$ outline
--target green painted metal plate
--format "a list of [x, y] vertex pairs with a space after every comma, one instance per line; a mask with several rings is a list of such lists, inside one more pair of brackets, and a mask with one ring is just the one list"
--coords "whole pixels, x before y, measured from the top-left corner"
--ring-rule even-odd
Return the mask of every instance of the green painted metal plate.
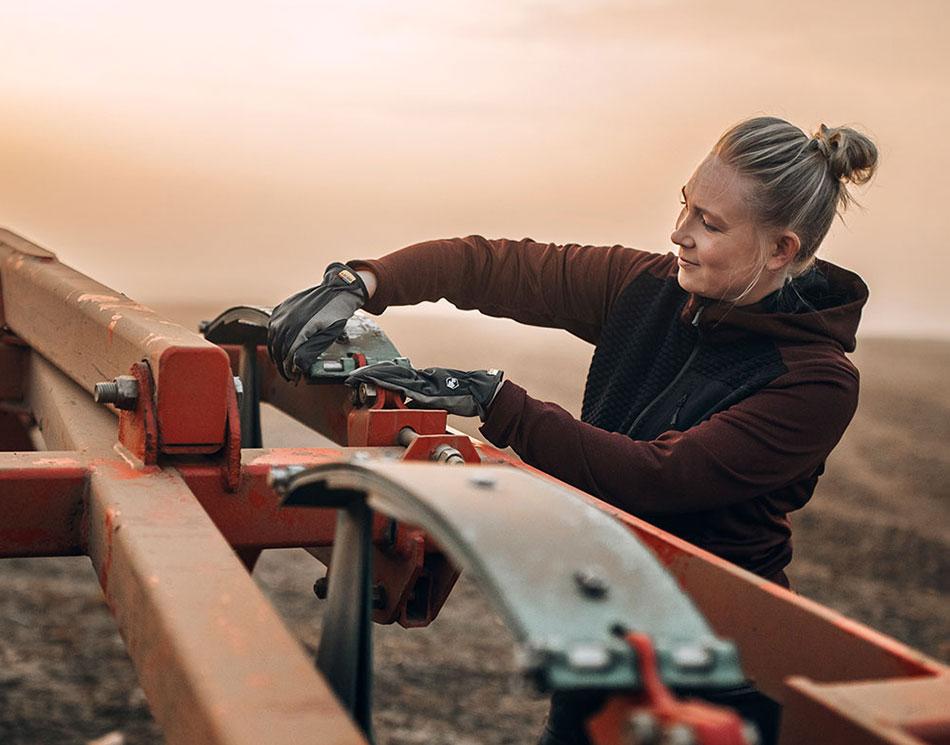
[[715, 636], [701, 614], [651, 552], [622, 524], [571, 490], [554, 482], [509, 466], [459, 466], [398, 462], [364, 453], [359, 461], [323, 465], [306, 471], [275, 474], [275, 487], [286, 493], [284, 504], [296, 506], [338, 506], [352, 499], [367, 499], [371, 508], [426, 531], [458, 567], [476, 579], [517, 638], [524, 672], [543, 690], [628, 689], [639, 686], [638, 661], [623, 635], [634, 630], [650, 635], [656, 650], [661, 677], [668, 686], [679, 689], [729, 688], [744, 682], [734, 645]]

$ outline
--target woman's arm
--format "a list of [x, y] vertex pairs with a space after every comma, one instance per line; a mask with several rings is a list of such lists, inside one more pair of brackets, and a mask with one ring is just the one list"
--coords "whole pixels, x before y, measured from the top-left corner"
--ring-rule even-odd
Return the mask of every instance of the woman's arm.
[[495, 398], [480, 432], [497, 447], [511, 446], [527, 463], [626, 511], [638, 515], [665, 515], [713, 509], [760, 496], [814, 474], [842, 435], [854, 413], [857, 402], [858, 379], [853, 369], [843, 364], [839, 367], [826, 366], [804, 380], [800, 372], [779, 377], [768, 386], [702, 423], [683, 432], [670, 431], [651, 441], [637, 441], [623, 434], [612, 433], [577, 420], [560, 406], [532, 399], [519, 386], [506, 381]]
[[379, 283], [365, 309], [376, 314], [393, 305], [408, 305], [445, 298], [461, 309], [476, 309], [487, 315], [510, 318], [531, 325], [563, 328], [592, 343], [596, 343], [613, 301], [629, 281], [642, 271], [663, 271], [669, 264], [669, 257], [619, 246], [607, 247], [543, 244], [527, 239], [518, 241], [470, 237], [430, 241], [413, 245], [379, 259], [349, 261], [349, 266], [361, 272], [371, 272]]

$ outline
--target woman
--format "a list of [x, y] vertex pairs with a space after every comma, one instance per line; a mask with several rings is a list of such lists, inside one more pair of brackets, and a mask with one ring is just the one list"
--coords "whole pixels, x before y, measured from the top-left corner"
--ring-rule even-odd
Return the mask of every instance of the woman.
[[865, 183], [876, 169], [877, 151], [870, 139], [851, 129], [821, 127], [812, 138], [782, 119], [761, 117], [742, 122], [726, 132], [682, 189], [682, 209], [671, 237], [676, 253], [652, 254], [618, 246], [601, 248], [468, 238], [420, 243], [379, 259], [331, 265], [322, 285], [291, 297], [275, 309], [268, 339], [272, 356], [286, 377], [308, 368], [358, 306], [378, 314], [389, 306], [446, 298], [458, 306], [535, 325], [561, 327], [597, 346], [588, 375], [580, 421], [555, 404], [538, 401], [496, 371], [408, 371], [392, 365], [365, 367], [352, 378], [402, 390], [419, 403], [482, 416], [484, 436], [498, 447], [511, 446], [526, 462], [762, 576], [788, 587], [784, 570], [792, 555], [789, 513], [809, 501], [826, 458], [852, 418], [858, 400], [858, 373], [844, 354], [854, 350], [855, 334], [868, 289], [857, 275], [814, 257], [834, 218], [850, 201], [846, 183]]

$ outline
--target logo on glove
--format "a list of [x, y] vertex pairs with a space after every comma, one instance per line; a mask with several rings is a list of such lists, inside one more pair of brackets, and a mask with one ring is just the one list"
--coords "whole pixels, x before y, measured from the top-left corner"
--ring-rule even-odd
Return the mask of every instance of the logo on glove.
[[454, 377], [447, 377], [445, 381], [446, 387], [452, 390], [454, 390], [458, 388], [460, 384], [458, 379]]

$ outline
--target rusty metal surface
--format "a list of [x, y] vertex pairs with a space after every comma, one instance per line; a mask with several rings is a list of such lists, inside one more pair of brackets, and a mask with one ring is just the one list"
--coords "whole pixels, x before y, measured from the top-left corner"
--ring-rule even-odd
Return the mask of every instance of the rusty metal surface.
[[[59, 263], [52, 253], [6, 231], [0, 231], [0, 316], [37, 351], [14, 351], [18, 340], [7, 334], [0, 345], [0, 399], [28, 404], [52, 453], [0, 453], [0, 498], [4, 503], [0, 556], [80, 554], [87, 545], [151, 703], [171, 742], [309, 742], [318, 731], [323, 743], [363, 741], [248, 577], [229, 544], [248, 557], [265, 546], [331, 545], [333, 514], [311, 509], [306, 518], [279, 511], [265, 478], [270, 465], [307, 465], [357, 454], [328, 443], [328, 448], [243, 451], [243, 456], [226, 421], [235, 401], [226, 353], [147, 309]], [[815, 730], [828, 742], [948, 742], [947, 668], [898, 642], [761, 579], [587, 495], [581, 497], [618, 518], [653, 550], [721, 635], [736, 640], [744, 666], [763, 690], [787, 705], [785, 742], [805, 742]], [[147, 467], [117, 442], [120, 423], [112, 409], [94, 405], [89, 394], [95, 382], [124, 374], [146, 359], [156, 382], [156, 430], [164, 445]], [[350, 390], [340, 385], [294, 386], [281, 380], [260, 347], [263, 398], [340, 443], [346, 440]], [[375, 551], [392, 559], [391, 583], [411, 582], [419, 562], [444, 558], [431, 546], [386, 546], [385, 525], [374, 526]], [[482, 462], [515, 463], [512, 457], [480, 443]], [[417, 533], [399, 524], [396, 541]], [[440, 601], [422, 615], [427, 620], [437, 612]], [[519, 463], [519, 469], [550, 479]], [[398, 452], [372, 447], [377, 454]]]
[[296, 384], [282, 379], [268, 358], [266, 348], [258, 348], [258, 362], [260, 374], [260, 399], [292, 417], [327, 438], [333, 443], [344, 446], [347, 442], [347, 417], [352, 390], [341, 383], [310, 385], [303, 383]]
[[[89, 552], [109, 606], [115, 617], [153, 711], [169, 743], [213, 743], [310, 742], [317, 732], [333, 743], [364, 742], [298, 644], [292, 638], [176, 469], [138, 466], [116, 442], [118, 419], [39, 355], [31, 355], [28, 395], [49, 441], [72, 452], [0, 454], [0, 480], [3, 498], [17, 518], [0, 537], [8, 554], [25, 555]], [[224, 491], [218, 464], [206, 463], [206, 482], [216, 490], [221, 504], [236, 497]]]
[[793, 678], [788, 682], [789, 694], [786, 701], [780, 738], [781, 745], [806, 745], [816, 742], [816, 733], [820, 732], [820, 742], [827, 745], [850, 745], [857, 743], [872, 745], [932, 745], [950, 742], [950, 675], [929, 678], [835, 684], [821, 684], [802, 678]]
[[226, 353], [192, 332], [157, 316], [154, 311], [56, 261], [54, 257], [40, 258], [36, 250], [26, 251], [30, 244], [6, 231], [0, 243], [0, 284], [2, 288], [5, 323], [20, 337], [90, 392], [96, 383], [129, 373], [130, 366], [145, 359], [149, 362], [156, 385], [156, 408], [164, 448], [170, 451], [181, 449], [217, 450], [223, 444], [226, 414], [226, 381], [231, 377]]
[[83, 528], [84, 501], [88, 466], [84, 459], [71, 452], [0, 452], [0, 558], [17, 557], [78, 555], [84, 553]]
[[152, 710], [169, 743], [226, 743], [230, 745], [309, 742], [362, 743], [361, 737], [303, 651], [290, 634], [179, 475], [169, 469], [145, 474], [117, 461], [100, 464], [90, 478], [89, 551], [108, 604], [123, 635]]
[[111, 451], [117, 438], [118, 419], [107, 408], [95, 405], [89, 394], [40, 355], [32, 352], [29, 359], [29, 373], [26, 386], [26, 399], [44, 439], [47, 448], [88, 454], [94, 452], [116, 455]]

